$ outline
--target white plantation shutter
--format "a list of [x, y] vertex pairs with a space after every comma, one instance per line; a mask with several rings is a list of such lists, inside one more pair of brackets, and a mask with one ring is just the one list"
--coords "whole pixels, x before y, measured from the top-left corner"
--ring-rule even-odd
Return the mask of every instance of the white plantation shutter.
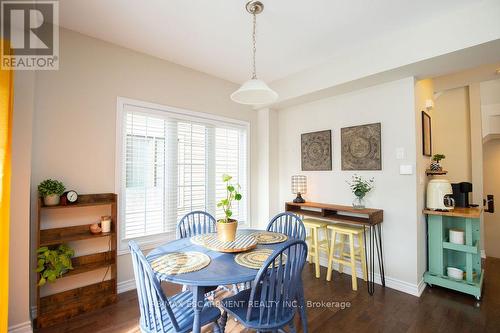
[[241, 185], [242, 200], [233, 205], [233, 216], [242, 224], [247, 223], [247, 127], [209, 119], [204, 117], [184, 116], [178, 112], [172, 112], [134, 105], [124, 104], [122, 113], [121, 172], [121, 202], [120, 206], [122, 231], [121, 235], [123, 239], [131, 239], [163, 234], [173, 234], [180, 218], [187, 213], [196, 210], [207, 211], [219, 218], [223, 216], [222, 209], [216, 209], [216, 202], [226, 195], [222, 175], [226, 173], [233, 176], [233, 182]]

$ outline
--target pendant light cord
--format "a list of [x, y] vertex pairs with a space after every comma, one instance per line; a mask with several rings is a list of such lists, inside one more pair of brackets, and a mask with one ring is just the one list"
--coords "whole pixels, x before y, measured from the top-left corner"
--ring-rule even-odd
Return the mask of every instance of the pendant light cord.
[[253, 13], [253, 30], [252, 34], [253, 50], [253, 68], [252, 79], [257, 79], [256, 70], [256, 26], [257, 22], [256, 19], [256, 15], [257, 14]]

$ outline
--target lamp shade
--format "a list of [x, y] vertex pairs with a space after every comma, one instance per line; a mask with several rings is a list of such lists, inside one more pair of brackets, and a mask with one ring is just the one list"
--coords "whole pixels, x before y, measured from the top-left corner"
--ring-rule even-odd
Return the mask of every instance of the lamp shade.
[[305, 194], [307, 191], [307, 180], [306, 176], [302, 175], [296, 175], [292, 176], [292, 193], [296, 194], [298, 193]]
[[241, 104], [252, 105], [259, 105], [268, 104], [273, 102], [277, 100], [278, 94], [270, 88], [264, 81], [257, 79], [250, 79], [244, 83], [239, 89], [231, 94], [231, 99], [236, 102]]

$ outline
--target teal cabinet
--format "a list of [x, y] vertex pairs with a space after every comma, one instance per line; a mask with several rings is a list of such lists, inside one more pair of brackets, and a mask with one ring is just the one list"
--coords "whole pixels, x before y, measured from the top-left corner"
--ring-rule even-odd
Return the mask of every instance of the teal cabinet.
[[[481, 296], [484, 273], [481, 264], [480, 237], [480, 218], [481, 210], [477, 208], [458, 208], [449, 212], [439, 212], [427, 210], [423, 211], [427, 216], [428, 258], [428, 270], [424, 275], [424, 282], [431, 285], [437, 285], [469, 294], [474, 296], [479, 300]], [[463, 229], [465, 233], [465, 244], [458, 244], [450, 243], [448, 237], [449, 229]], [[453, 267], [461, 269], [465, 272], [464, 280], [455, 279], [447, 276], [447, 267]]]

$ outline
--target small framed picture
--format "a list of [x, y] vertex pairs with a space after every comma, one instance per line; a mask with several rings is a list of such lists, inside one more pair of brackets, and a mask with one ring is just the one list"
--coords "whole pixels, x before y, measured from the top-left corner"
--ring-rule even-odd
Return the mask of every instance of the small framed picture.
[[432, 156], [432, 139], [431, 118], [429, 114], [428, 114], [424, 111], [422, 111], [422, 139], [423, 155], [426, 156]]

